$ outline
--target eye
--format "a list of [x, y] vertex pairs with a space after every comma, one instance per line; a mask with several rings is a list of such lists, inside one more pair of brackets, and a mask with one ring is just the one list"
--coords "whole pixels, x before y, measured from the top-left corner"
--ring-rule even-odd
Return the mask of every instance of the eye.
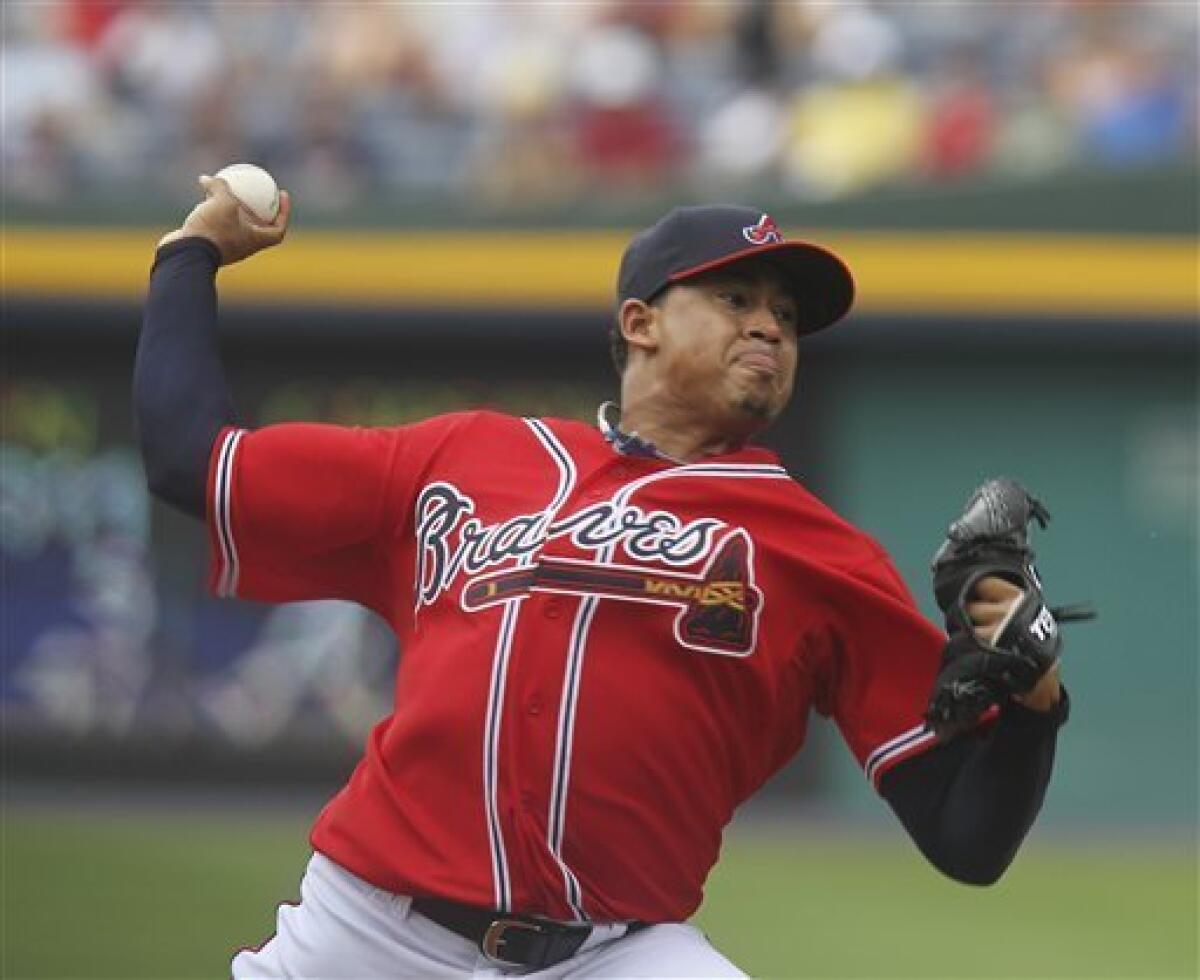
[[718, 298], [724, 303], [732, 309], [741, 311], [749, 308], [749, 301], [747, 295], [743, 291], [735, 289], [725, 289], [718, 292]]
[[793, 329], [798, 325], [798, 313], [795, 305], [789, 302], [775, 304], [772, 311], [778, 323]]

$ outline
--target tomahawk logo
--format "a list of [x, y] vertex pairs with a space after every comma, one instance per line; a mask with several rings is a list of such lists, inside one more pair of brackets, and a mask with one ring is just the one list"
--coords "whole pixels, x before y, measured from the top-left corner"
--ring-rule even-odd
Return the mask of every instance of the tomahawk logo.
[[699, 575], [563, 558], [545, 557], [533, 567], [503, 570], [469, 580], [462, 593], [462, 607], [472, 612], [534, 591], [584, 596], [590, 596], [668, 606], [679, 610], [674, 623], [675, 636], [680, 645], [698, 651], [740, 657], [749, 656], [754, 651], [762, 594], [753, 581], [752, 541], [744, 530], [734, 530], [721, 540]]
[[[519, 516], [497, 525], [484, 525], [474, 517], [475, 503], [451, 484], [439, 483], [426, 488], [417, 501], [417, 606], [432, 604], [465, 571], [460, 601], [464, 611], [474, 612], [536, 592], [591, 596], [670, 607], [678, 610], [673, 626], [678, 643], [692, 650], [741, 657], [753, 654], [763, 599], [753, 577], [753, 542], [746, 532], [709, 517], [686, 523], [667, 511], [646, 512], [633, 505], [601, 502], [554, 522], [539, 514]], [[631, 559], [670, 566], [666, 568], [550, 556], [533, 559], [547, 539], [567, 536], [581, 551], [597, 553], [618, 544]], [[700, 572], [682, 571], [703, 562]]]
[[743, 227], [743, 236], [752, 244], [756, 245], [775, 244], [782, 243], [784, 239], [782, 234], [773, 218], [764, 213], [755, 225]]

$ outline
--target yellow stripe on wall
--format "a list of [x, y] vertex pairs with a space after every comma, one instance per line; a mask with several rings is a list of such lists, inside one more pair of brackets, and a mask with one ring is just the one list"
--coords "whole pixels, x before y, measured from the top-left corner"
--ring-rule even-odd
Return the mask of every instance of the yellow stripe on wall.
[[[477, 231], [385, 233], [294, 230], [284, 245], [221, 272], [221, 296], [227, 301], [297, 304], [316, 303], [475, 309], [606, 308], [611, 301], [620, 254], [632, 231]], [[853, 269], [858, 288], [857, 310], [878, 313], [1034, 313], [1196, 315], [1200, 301], [1197, 242], [1192, 238], [1010, 234], [831, 233], [818, 239], [839, 253]], [[142, 229], [105, 230], [14, 227], [4, 230], [0, 279], [6, 296], [140, 299], [159, 232]]]

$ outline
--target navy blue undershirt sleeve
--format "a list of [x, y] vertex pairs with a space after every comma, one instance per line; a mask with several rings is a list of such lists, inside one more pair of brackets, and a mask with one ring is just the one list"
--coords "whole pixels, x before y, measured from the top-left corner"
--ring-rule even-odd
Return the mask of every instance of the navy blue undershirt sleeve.
[[213, 442], [220, 429], [234, 420], [234, 408], [217, 347], [217, 298], [215, 280], [221, 257], [215, 245], [203, 238], [188, 238], [165, 245], [156, 252], [137, 349], [133, 378], [133, 400], [136, 424], [149, 488], [156, 497], [186, 513], [204, 519], [208, 463]]
[[1058, 706], [1048, 712], [1036, 712], [1012, 702], [1004, 707], [997, 723], [988, 730], [963, 737], [900, 763], [882, 777], [880, 790], [922, 853], [942, 872], [961, 882], [984, 885], [997, 881], [1011, 863], [1042, 806], [1052, 770], [1058, 731], [1070, 712], [1066, 689]]

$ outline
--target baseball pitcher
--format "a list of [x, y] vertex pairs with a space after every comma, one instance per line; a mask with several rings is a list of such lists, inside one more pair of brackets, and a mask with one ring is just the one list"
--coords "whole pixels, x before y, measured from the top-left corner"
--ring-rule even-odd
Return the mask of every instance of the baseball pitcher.
[[290, 201], [271, 225], [256, 223], [218, 179], [202, 178], [206, 197], [156, 251], [133, 389], [150, 489], [164, 501], [208, 523], [212, 587], [218, 595], [271, 602], [329, 598], [358, 601], [391, 624], [401, 648], [392, 713], [373, 730], [354, 775], [317, 818], [300, 904], [280, 906], [275, 937], [232, 961], [234, 977], [744, 976], [690, 924], [734, 810], [802, 748], [811, 711], [832, 718], [864, 772], [931, 863], [955, 880], [986, 885], [1003, 874], [1040, 809], [1068, 702], [1057, 676], [1059, 627], [1033, 568], [1027, 530], [1046, 510], [1016, 483], [995, 480], [977, 490], [936, 555], [932, 579], [947, 629], [925, 620], [882, 547], [813, 496], [751, 439], [782, 411], [792, 392], [801, 337], [834, 324], [850, 310], [855, 287], [844, 263], [817, 244], [787, 240], [768, 214], [732, 205], [678, 208], [630, 242], [619, 269], [612, 351], [621, 376], [620, 403], [601, 406], [596, 424], [470, 411], [387, 429], [288, 423], [251, 430], [237, 423], [215, 343], [217, 270], [284, 240]]

